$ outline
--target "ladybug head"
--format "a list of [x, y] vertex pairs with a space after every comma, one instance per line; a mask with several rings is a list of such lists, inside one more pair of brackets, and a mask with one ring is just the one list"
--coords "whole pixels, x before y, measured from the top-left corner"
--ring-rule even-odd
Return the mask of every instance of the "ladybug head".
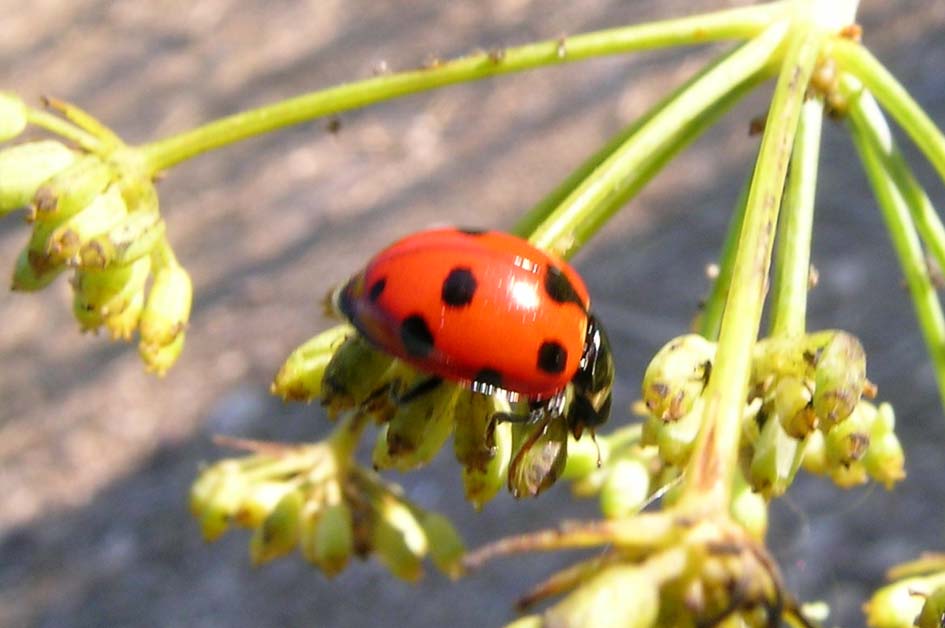
[[609, 417], [612, 399], [611, 392], [614, 375], [614, 366], [608, 338], [603, 328], [594, 315], [589, 315], [585, 340], [584, 351], [577, 371], [571, 381], [574, 395], [567, 413], [568, 426], [575, 438], [579, 438], [585, 428], [593, 430], [603, 424]]

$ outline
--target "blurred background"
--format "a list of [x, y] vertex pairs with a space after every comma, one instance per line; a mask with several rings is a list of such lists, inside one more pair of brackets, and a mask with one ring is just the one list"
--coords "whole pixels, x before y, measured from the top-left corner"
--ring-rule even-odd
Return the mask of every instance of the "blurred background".
[[[249, 566], [246, 532], [231, 532], [214, 545], [204, 545], [186, 507], [187, 489], [201, 463], [224, 455], [210, 442], [213, 434], [285, 441], [316, 440], [328, 431], [327, 418], [318, 406], [284, 405], [267, 393], [271, 379], [291, 349], [329, 324], [321, 315], [321, 297], [386, 242], [434, 223], [506, 228], [600, 144], [718, 52], [718, 47], [602, 59], [459, 86], [343, 114], [336, 134], [321, 120], [200, 157], [172, 171], [158, 188], [172, 243], [195, 280], [196, 300], [185, 352], [164, 380], [146, 375], [132, 346], [77, 333], [65, 280], [37, 295], [0, 294], [0, 626], [492, 626], [512, 619], [515, 597], [575, 556], [559, 554], [500, 560], [456, 584], [431, 571], [416, 587], [396, 581], [374, 562], [356, 564], [330, 582], [295, 555], [255, 570]], [[369, 75], [378, 64], [406, 70], [427, 60], [739, 3], [722, 1], [520, 0], [376, 2], [369, 0], [146, 2], [1, 0], [0, 85], [36, 102], [43, 93], [75, 102], [93, 112], [130, 142], [145, 142], [239, 110]], [[804, 474], [774, 509], [770, 542], [791, 587], [803, 600], [824, 599], [833, 607], [832, 625], [861, 625], [859, 606], [889, 566], [945, 542], [945, 420], [897, 264], [852, 147], [841, 128], [826, 123], [813, 255], [821, 283], [811, 295], [809, 329], [841, 327], [861, 337], [869, 354], [869, 375], [897, 411], [910, 477], [892, 494], [874, 485], [847, 492]], [[667, 169], [575, 258], [613, 341], [619, 370], [613, 423], [626, 422], [646, 361], [663, 342], [685, 329], [707, 286], [703, 268], [713, 260], [758, 138], [748, 136], [749, 120], [763, 113], [768, 89], [744, 103]], [[938, 122], [945, 126], [945, 3], [936, 0], [862, 1], [864, 39]], [[459, 470], [448, 449], [430, 468], [398, 478], [412, 499], [453, 516], [470, 546], [571, 518], [595, 516], [596, 504], [574, 502], [563, 484], [537, 500], [518, 502], [503, 494], [478, 515], [462, 498]], [[8, 273], [28, 234], [18, 215], [0, 220], [0, 264]], [[918, 170], [941, 205], [943, 187], [923, 164]]]

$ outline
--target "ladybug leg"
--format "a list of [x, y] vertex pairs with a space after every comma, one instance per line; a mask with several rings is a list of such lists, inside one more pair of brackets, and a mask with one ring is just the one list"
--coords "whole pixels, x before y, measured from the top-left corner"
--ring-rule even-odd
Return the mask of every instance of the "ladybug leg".
[[444, 380], [437, 376], [430, 376], [424, 378], [419, 381], [412, 384], [408, 389], [401, 393], [394, 396], [395, 403], [400, 404], [404, 404], [412, 401], [436, 389]]
[[527, 424], [536, 423], [547, 416], [560, 415], [563, 403], [563, 394], [559, 394], [542, 401], [534, 400], [529, 402], [529, 411], [526, 413], [509, 413], [501, 412], [493, 415], [493, 420], [514, 423], [520, 423]]

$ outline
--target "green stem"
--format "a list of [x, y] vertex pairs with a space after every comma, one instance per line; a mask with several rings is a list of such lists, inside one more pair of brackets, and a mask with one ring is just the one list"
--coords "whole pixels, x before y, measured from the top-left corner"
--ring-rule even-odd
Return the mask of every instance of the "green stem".
[[596, 57], [664, 47], [698, 44], [721, 40], [751, 38], [787, 10], [784, 2], [776, 2], [713, 13], [600, 31], [495, 51], [476, 54], [417, 70], [377, 77], [315, 92], [223, 118], [192, 130], [142, 147], [148, 161], [154, 171], [163, 170], [194, 156], [247, 138], [323, 116], [447, 85]]
[[851, 99], [848, 119], [852, 137], [873, 188], [905, 276], [921, 331], [931, 358], [942, 402], [945, 407], [945, 317], [929, 273], [921, 243], [910, 213], [910, 200], [926, 195], [910, 173], [894, 167], [892, 157], [896, 149], [882, 113], [875, 101], [864, 91]]
[[30, 107], [27, 111], [27, 118], [30, 124], [36, 125], [75, 143], [85, 150], [91, 152], [98, 152], [102, 147], [102, 141], [68, 121], [44, 111]]
[[748, 177], [743, 185], [730, 220], [719, 263], [719, 271], [702, 311], [700, 326], [700, 334], [709, 340], [717, 341], [725, 306], [730, 287], [735, 257], [737, 252], [740, 233], [743, 225], [747, 200], [752, 177]]
[[937, 170], [940, 176], [945, 181], [945, 137], [926, 113], [887, 69], [864, 47], [854, 42], [840, 39], [832, 42], [827, 52], [841, 67], [857, 77], [908, 134]]
[[729, 293], [720, 330], [718, 351], [705, 395], [706, 400], [702, 426], [688, 466], [680, 504], [698, 507], [703, 504], [715, 511], [727, 509], [730, 501], [732, 480], [737, 463], [740, 431], [751, 366], [752, 349], [759, 330], [776, 225], [788, 164], [807, 85], [820, 51], [824, 37], [803, 11], [798, 10], [770, 108], [750, 190]]
[[823, 103], [818, 99], [812, 99], [803, 104], [790, 163], [788, 180], [778, 226], [770, 330], [771, 336], [799, 336], [805, 332], [805, 327], [810, 268], [810, 257], [823, 109]]
[[674, 155], [714, 121], [743, 94], [765, 77], [768, 65], [777, 54], [785, 36], [787, 22], [778, 22], [754, 39], [744, 44], [676, 94], [635, 133], [585, 178], [538, 227], [529, 238], [537, 246], [567, 258], [577, 250]]

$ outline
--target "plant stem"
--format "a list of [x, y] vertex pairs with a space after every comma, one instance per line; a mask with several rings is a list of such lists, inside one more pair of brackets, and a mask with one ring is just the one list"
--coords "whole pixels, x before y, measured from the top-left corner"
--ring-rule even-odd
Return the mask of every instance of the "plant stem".
[[[881, 111], [868, 92], [864, 91], [851, 99], [848, 119], [852, 137], [876, 196], [907, 282], [922, 334], [929, 352], [942, 402], [945, 407], [945, 317], [929, 273], [921, 243], [910, 213], [910, 204], [920, 197], [927, 197], [903, 162], [904, 169], [892, 167], [895, 146]], [[912, 212], [919, 211], [913, 206]]]
[[798, 336], [804, 333], [809, 285], [810, 257], [823, 109], [823, 102], [818, 99], [809, 99], [802, 108], [795, 140], [778, 228], [770, 332], [771, 336]]
[[102, 143], [99, 139], [68, 121], [47, 112], [31, 107], [27, 107], [27, 118], [30, 124], [36, 125], [75, 143], [83, 149], [90, 152], [96, 152], [101, 149]]
[[587, 176], [533, 232], [530, 239], [535, 245], [568, 258], [593, 235], [627, 199], [631, 197], [679, 150], [690, 142], [742, 94], [764, 77], [768, 65], [776, 55], [784, 39], [787, 28], [787, 22], [778, 22], [750, 42], [745, 43], [673, 97], [626, 141]]
[[476, 54], [450, 61], [433, 64], [426, 68], [378, 77], [325, 89], [223, 118], [179, 135], [145, 145], [142, 149], [153, 171], [162, 170], [202, 153], [257, 135], [331, 114], [402, 96], [452, 84], [596, 57], [664, 47], [698, 44], [721, 40], [751, 38], [787, 10], [784, 1], [607, 30]]
[[717, 341], [726, 300], [729, 292], [735, 257], [738, 249], [738, 242], [743, 223], [751, 181], [751, 176], [744, 182], [729, 223], [720, 258], [718, 275], [714, 280], [711, 291], [705, 302], [701, 316], [700, 329], [700, 334], [709, 340]]
[[737, 461], [740, 431], [751, 366], [752, 347], [759, 331], [776, 223], [789, 160], [806, 88], [821, 48], [824, 36], [803, 11], [804, 3], [799, 3], [781, 70], [771, 104], [750, 191], [729, 293], [721, 326], [718, 349], [710, 380], [704, 395], [706, 401], [702, 426], [686, 474], [680, 506], [705, 506], [714, 511], [726, 510], [730, 501], [731, 486]]
[[864, 47], [854, 42], [839, 39], [832, 42], [827, 52], [841, 67], [857, 77], [908, 134], [933, 165], [941, 177], [945, 181], [945, 137], [925, 112], [891, 73]]

